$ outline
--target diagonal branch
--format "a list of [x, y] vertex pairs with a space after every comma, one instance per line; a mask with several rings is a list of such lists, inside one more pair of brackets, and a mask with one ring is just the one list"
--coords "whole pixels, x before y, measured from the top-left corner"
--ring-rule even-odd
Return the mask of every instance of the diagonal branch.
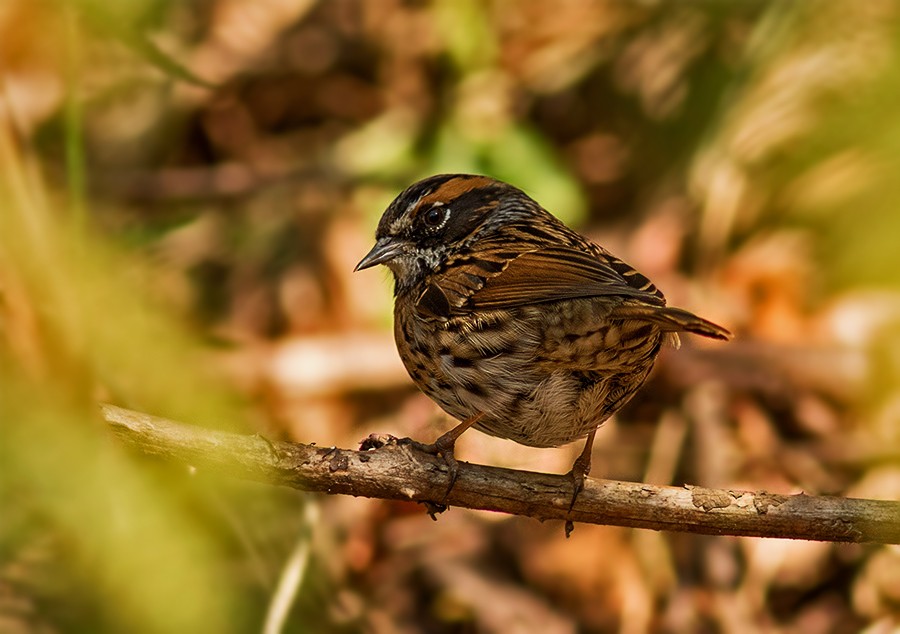
[[[707, 534], [770, 537], [848, 542], [900, 543], [900, 502], [824, 496], [786, 495], [693, 487], [662, 487], [636, 483], [589, 479], [570, 514], [568, 508], [571, 497], [570, 477], [460, 463], [459, 478], [447, 501], [450, 505], [550, 519]], [[447, 484], [446, 468], [440, 458], [417, 451], [390, 438], [377, 449], [359, 451], [266, 440], [262, 437], [210, 430], [103, 404], [102, 415], [125, 443], [143, 452], [238, 477], [310, 491], [427, 503], [443, 498]]]

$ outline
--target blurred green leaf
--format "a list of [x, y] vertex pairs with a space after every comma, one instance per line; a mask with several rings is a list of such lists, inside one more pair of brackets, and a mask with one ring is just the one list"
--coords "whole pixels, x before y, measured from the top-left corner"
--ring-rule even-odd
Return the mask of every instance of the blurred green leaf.
[[438, 36], [446, 43], [446, 50], [457, 67], [464, 72], [491, 65], [497, 54], [496, 36], [486, 14], [488, 6], [475, 0], [440, 0], [434, 4], [435, 16], [433, 24]]

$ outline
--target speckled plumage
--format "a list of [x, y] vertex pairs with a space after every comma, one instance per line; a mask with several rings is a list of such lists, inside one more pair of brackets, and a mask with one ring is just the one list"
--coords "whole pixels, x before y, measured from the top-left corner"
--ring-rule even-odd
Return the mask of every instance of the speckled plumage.
[[663, 342], [683, 330], [723, 340], [730, 336], [726, 330], [685, 311], [667, 307], [663, 294], [645, 277], [604, 249], [569, 229], [519, 189], [485, 176], [437, 175], [414, 184], [398, 196], [385, 211], [376, 233], [377, 244], [356, 268], [385, 264], [393, 271], [395, 282], [395, 338], [400, 355], [415, 384], [452, 416], [463, 421], [480, 414], [474, 426], [483, 432], [534, 447], [554, 447], [586, 437], [629, 400], [645, 381]]

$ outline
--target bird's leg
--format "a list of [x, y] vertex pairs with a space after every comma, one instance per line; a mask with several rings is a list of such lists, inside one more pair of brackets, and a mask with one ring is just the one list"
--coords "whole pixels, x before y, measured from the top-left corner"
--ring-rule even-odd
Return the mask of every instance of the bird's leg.
[[[596, 433], [596, 428], [588, 434], [583, 450], [574, 462], [572, 469], [569, 473], [573, 483], [573, 493], [569, 508], [569, 513], [571, 513], [578, 496], [584, 488], [585, 478], [591, 470], [591, 462], [592, 448]], [[574, 529], [574, 524], [571, 519], [567, 519], [565, 525], [565, 534], [568, 539]]]
[[458, 477], [459, 464], [454, 455], [455, 443], [460, 436], [483, 417], [484, 413], [480, 412], [463, 421], [453, 428], [436, 439], [434, 443], [426, 444], [415, 442], [410, 443], [417, 448], [431, 454], [441, 456], [447, 466], [450, 479], [448, 487], [440, 504], [444, 505]]
[[[596, 433], [596, 428], [588, 434], [585, 445], [581, 453], [574, 462], [572, 469], [569, 474], [573, 482], [573, 493], [568, 511], [571, 512], [579, 494], [584, 489], [585, 477], [589, 474], [591, 467], [591, 462], [592, 448]], [[572, 527], [571, 519], [567, 521], [566, 532], [567, 537], [571, 533]]]

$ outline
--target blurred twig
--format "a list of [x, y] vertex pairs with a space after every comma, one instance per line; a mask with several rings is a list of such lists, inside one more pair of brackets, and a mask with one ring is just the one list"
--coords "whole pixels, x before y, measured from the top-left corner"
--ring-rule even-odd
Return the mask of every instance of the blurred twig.
[[[900, 502], [823, 496], [785, 495], [692, 487], [668, 487], [604, 480], [589, 480], [570, 514], [571, 482], [568, 477], [461, 463], [459, 478], [447, 501], [454, 506], [524, 515], [538, 519], [569, 519], [580, 522], [708, 534], [769, 537], [847, 542], [900, 543]], [[122, 440], [144, 452], [239, 477], [311, 491], [423, 502], [442, 499], [447, 485], [446, 467], [440, 458], [415, 451], [406, 445], [389, 442], [376, 450], [360, 451], [267, 440], [261, 437], [208, 430], [104, 404], [102, 414]]]

